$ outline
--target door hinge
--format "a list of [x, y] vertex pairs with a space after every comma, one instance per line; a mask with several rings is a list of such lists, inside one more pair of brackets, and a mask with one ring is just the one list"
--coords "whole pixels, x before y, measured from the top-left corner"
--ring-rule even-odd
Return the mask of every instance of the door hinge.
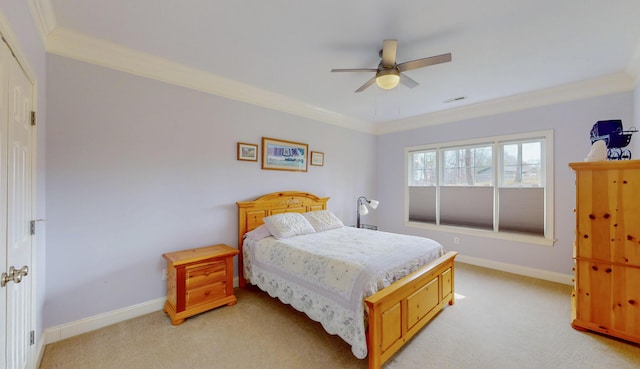
[[36, 113], [37, 112], [33, 111], [31, 113], [31, 125], [34, 126], [36, 125]]
[[35, 343], [35, 331], [31, 330], [33, 331], [30, 331], [30, 345], [34, 345]]
[[30, 235], [35, 235], [36, 229], [36, 222], [45, 222], [48, 220], [46, 219], [36, 219], [30, 221]]

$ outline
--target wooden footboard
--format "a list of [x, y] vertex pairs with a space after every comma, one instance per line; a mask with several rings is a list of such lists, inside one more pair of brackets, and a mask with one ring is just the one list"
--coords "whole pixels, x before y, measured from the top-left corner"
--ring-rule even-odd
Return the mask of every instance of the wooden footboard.
[[367, 335], [368, 345], [369, 369], [378, 369], [395, 353], [417, 333], [448, 304], [452, 305], [454, 301], [454, 262], [457, 252], [449, 252], [437, 260], [398, 281], [392, 285], [365, 299], [368, 309], [368, 331]]

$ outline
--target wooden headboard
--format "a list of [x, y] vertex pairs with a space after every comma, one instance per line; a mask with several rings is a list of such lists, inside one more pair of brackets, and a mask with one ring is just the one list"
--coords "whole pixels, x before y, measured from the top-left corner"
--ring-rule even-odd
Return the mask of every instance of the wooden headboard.
[[296, 191], [285, 191], [267, 194], [252, 201], [241, 202], [237, 202], [238, 210], [238, 250], [240, 251], [238, 255], [238, 267], [239, 285], [243, 288], [246, 284], [243, 273], [243, 252], [242, 247], [244, 234], [256, 228], [264, 223], [263, 218], [271, 215], [288, 212], [306, 212], [318, 210], [325, 210], [328, 199], [328, 197], [321, 198], [315, 195], [308, 193]]

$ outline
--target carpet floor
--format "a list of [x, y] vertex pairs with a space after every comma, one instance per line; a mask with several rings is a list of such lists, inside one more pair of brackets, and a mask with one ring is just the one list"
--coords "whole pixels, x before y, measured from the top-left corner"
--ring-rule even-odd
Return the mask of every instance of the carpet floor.
[[[575, 331], [570, 325], [570, 287], [564, 285], [463, 264], [456, 262], [456, 304], [447, 307], [400, 351], [384, 365], [383, 369], [411, 369], [426, 368], [449, 369], [537, 369], [640, 368], [640, 346], [592, 333]], [[349, 345], [336, 336], [328, 335], [318, 323], [312, 321], [303, 314], [254, 288], [236, 289], [238, 305], [219, 308], [187, 319], [182, 325], [172, 326], [168, 317], [160, 311], [47, 345], [39, 369], [271, 369], [293, 368], [323, 369], [332, 368], [367, 369], [367, 360], [357, 360], [351, 353]]]

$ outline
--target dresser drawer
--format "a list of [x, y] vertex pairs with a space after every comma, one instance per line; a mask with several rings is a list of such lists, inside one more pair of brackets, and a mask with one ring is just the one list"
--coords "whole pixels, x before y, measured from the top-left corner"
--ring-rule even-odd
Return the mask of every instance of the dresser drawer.
[[213, 301], [222, 298], [226, 297], [226, 285], [225, 281], [221, 281], [206, 286], [186, 291], [186, 308], [192, 307], [192, 306]]
[[185, 273], [186, 273], [185, 277], [186, 289], [189, 290], [208, 285], [225, 280], [226, 274], [226, 267], [224, 259], [215, 261], [186, 268]]

